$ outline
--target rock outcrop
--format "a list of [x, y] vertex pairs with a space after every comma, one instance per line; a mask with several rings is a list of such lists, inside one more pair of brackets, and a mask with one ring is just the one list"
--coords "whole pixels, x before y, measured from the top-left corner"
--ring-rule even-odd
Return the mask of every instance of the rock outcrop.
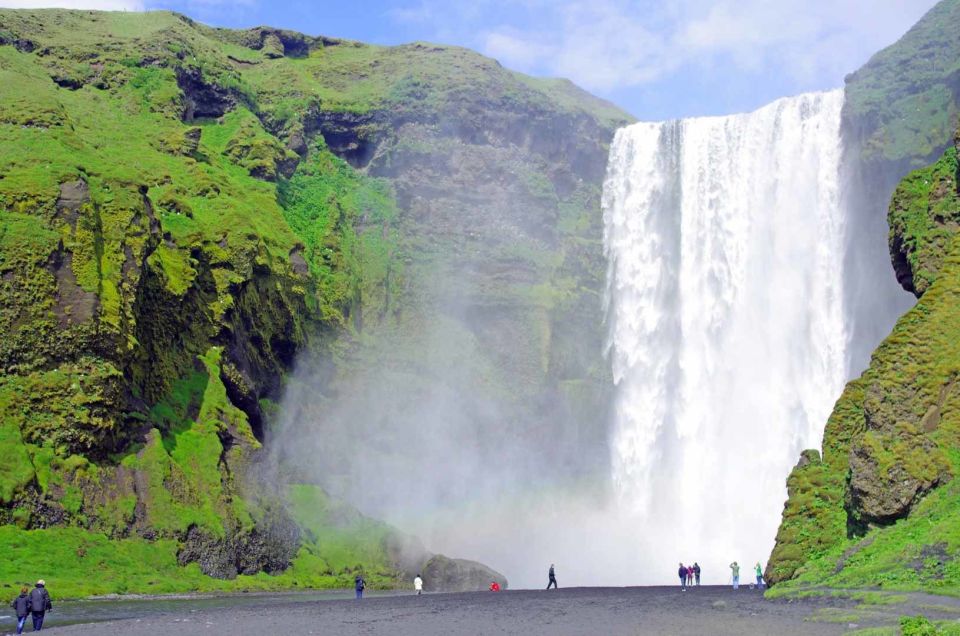
[[434, 555], [424, 565], [422, 571], [425, 591], [454, 592], [486, 591], [493, 582], [497, 582], [503, 590], [507, 590], [508, 584], [507, 579], [501, 574], [480, 563], [462, 559], [453, 559], [440, 555]]

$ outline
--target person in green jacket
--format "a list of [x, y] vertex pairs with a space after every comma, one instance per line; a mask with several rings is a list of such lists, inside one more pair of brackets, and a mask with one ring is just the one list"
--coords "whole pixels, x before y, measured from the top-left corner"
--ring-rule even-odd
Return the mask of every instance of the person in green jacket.
[[739, 572], [740, 568], [737, 562], [735, 561], [729, 565], [732, 572], [732, 586], [734, 590], [737, 590], [739, 586]]
[[757, 585], [758, 589], [762, 589], [763, 585], [763, 573], [761, 565], [759, 561], [755, 564], [755, 570]]

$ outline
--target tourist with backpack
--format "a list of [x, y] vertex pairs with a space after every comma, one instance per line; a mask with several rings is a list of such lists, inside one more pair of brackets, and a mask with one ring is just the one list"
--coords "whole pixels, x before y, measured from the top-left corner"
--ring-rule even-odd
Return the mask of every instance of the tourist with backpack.
[[41, 631], [46, 611], [51, 611], [53, 607], [49, 593], [45, 587], [45, 581], [41, 578], [30, 593], [30, 603], [32, 620], [34, 631]]
[[355, 578], [355, 590], [357, 599], [362, 599], [364, 589], [366, 585], [364, 580], [362, 576], [358, 574]]

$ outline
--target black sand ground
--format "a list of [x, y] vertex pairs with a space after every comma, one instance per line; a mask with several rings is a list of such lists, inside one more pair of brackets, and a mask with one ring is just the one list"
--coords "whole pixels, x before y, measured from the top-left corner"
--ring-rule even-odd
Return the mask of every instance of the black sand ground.
[[[291, 634], [425, 636], [511, 634], [527, 636], [602, 634], [606, 635], [675, 634], [721, 635], [772, 634], [777, 636], [842, 634], [873, 625], [894, 625], [899, 614], [915, 614], [918, 607], [928, 607], [919, 596], [895, 605], [860, 606], [848, 599], [824, 598], [797, 601], [765, 600], [759, 592], [743, 588], [736, 592], [728, 588], [708, 587], [681, 592], [678, 588], [648, 587], [640, 588], [574, 588], [551, 591], [513, 591], [497, 593], [439, 594], [293, 603], [285, 599], [258, 598], [241, 607], [208, 610], [194, 609], [137, 619], [58, 627], [48, 631], [54, 636], [88, 634], [138, 636], [197, 634], [242, 636], [278, 633]], [[942, 604], [940, 618], [958, 618], [960, 609], [954, 599]]]

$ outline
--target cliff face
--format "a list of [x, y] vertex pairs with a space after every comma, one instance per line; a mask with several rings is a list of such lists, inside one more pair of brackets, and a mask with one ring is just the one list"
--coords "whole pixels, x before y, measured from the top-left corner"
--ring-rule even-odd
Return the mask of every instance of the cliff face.
[[[449, 295], [437, 290], [457, 279], [470, 291], [456, 300], [496, 318], [466, 329], [489, 360], [508, 369], [505, 382], [556, 406], [565, 413], [592, 408], [602, 391], [597, 300], [602, 279], [598, 201], [607, 141], [625, 116], [567, 83], [526, 78], [465, 50], [424, 45], [382, 48], [264, 28], [247, 31], [215, 30], [170, 13], [128, 14], [55, 11], [0, 11], [0, 296], [0, 448], [0, 521], [24, 530], [60, 527], [158, 546], [218, 577], [281, 571], [308, 558], [326, 578], [310, 584], [335, 584], [361, 562], [390, 578], [398, 567], [379, 530], [359, 532], [356, 562], [339, 568], [318, 546], [313, 520], [280, 493], [265, 493], [246, 476], [259, 454], [287, 372], [307, 343], [342, 376], [350, 376], [357, 348], [396, 349], [407, 362], [416, 354], [417, 338]], [[513, 347], [497, 334], [516, 333]]]
[[[426, 498], [460, 500], [502, 479], [581, 479], [585, 474], [605, 474], [608, 371], [603, 363], [602, 293], [605, 268], [599, 200], [609, 141], [626, 116], [565, 82], [530, 80], [463, 49], [417, 44], [389, 49], [346, 45], [326, 49], [316, 76], [345, 91], [335, 94], [340, 112], [316, 112], [304, 127], [319, 130], [335, 152], [368, 175], [389, 181], [396, 195], [398, 214], [395, 226], [403, 273], [390, 306], [362, 306], [362, 316], [354, 315], [363, 334], [337, 363], [322, 401], [309, 391], [295, 401], [297, 426], [286, 435], [309, 436], [302, 424], [325, 420], [352, 434], [329, 433], [321, 449], [325, 483], [371, 510], [388, 510], [405, 497], [401, 481], [428, 464], [437, 479], [413, 489]], [[356, 462], [336, 461], [329, 449], [340, 448]], [[316, 454], [314, 445], [299, 443], [292, 453]], [[355, 450], [356, 439], [380, 440]], [[534, 465], [534, 458], [546, 458], [552, 468]], [[450, 462], [451, 452], [464, 461]]]

